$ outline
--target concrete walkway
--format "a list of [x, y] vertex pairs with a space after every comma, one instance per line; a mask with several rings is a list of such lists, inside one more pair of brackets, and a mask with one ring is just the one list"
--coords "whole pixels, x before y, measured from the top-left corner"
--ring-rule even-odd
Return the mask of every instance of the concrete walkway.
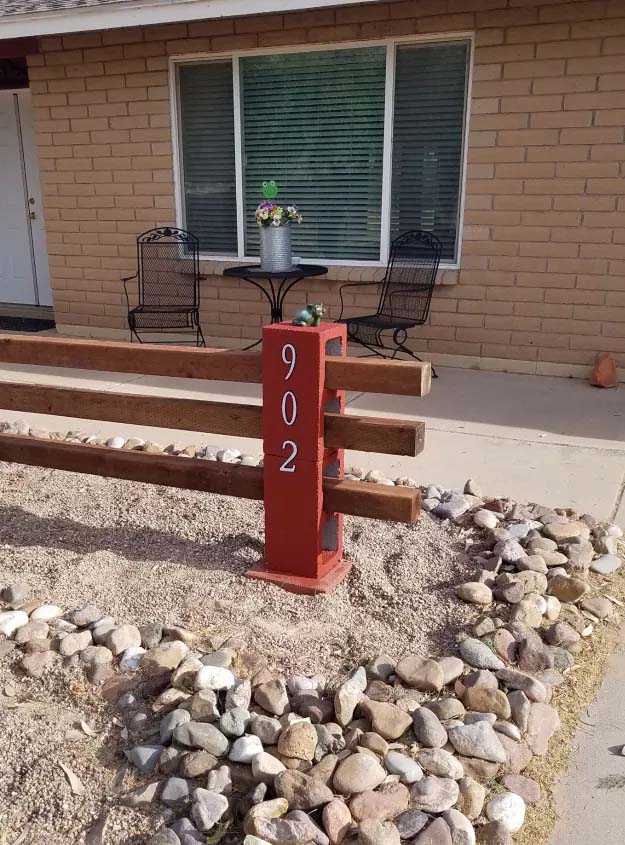
[[[486, 492], [526, 501], [539, 498], [546, 504], [571, 507], [625, 523], [625, 389], [602, 390], [578, 380], [439, 368], [439, 378], [434, 380], [430, 395], [422, 399], [371, 394], [349, 394], [347, 411], [382, 416], [417, 418], [426, 421], [426, 448], [417, 459], [355, 452], [347, 453], [346, 462], [380, 468], [393, 477], [406, 473], [422, 483], [436, 483], [459, 488], [469, 476], [476, 478]], [[240, 402], [260, 402], [260, 386], [254, 385], [10, 365], [0, 366], [0, 380], [25, 381], [139, 394], [182, 396]], [[234, 444], [246, 452], [259, 453], [261, 442], [238, 437], [166, 430], [111, 423], [28, 415], [33, 424], [48, 428], [75, 427], [108, 435], [115, 433], [147, 437], [165, 443], [176, 440], [188, 443]], [[25, 414], [1, 411], [0, 418], [17, 419]]]

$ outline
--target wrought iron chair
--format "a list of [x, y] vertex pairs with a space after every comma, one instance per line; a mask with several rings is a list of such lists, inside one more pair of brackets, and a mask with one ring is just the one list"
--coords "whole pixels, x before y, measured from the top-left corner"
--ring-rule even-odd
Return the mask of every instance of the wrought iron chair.
[[[196, 339], [182, 343], [193, 343], [197, 346], [206, 346], [199, 320], [199, 280], [199, 242], [196, 236], [184, 230], [171, 227], [162, 227], [145, 232], [137, 238], [137, 273], [133, 276], [122, 279], [128, 306], [128, 321], [131, 341], [144, 342], [139, 334], [174, 332], [178, 334], [194, 334]], [[128, 283], [136, 278], [138, 286], [138, 305], [131, 308]]]
[[[441, 241], [431, 233], [420, 231], [410, 231], [399, 236], [392, 242], [389, 260], [384, 278], [381, 282], [362, 283], [354, 282], [340, 287], [341, 312], [338, 321], [346, 323], [348, 340], [356, 342], [368, 349], [370, 354], [393, 359], [402, 351], [416, 360], [422, 360], [405, 345], [408, 329], [425, 323], [428, 316], [442, 249]], [[376, 314], [343, 318], [344, 307], [343, 292], [346, 288], [375, 286], [381, 291]], [[385, 331], [392, 331], [392, 339], [382, 337]]]

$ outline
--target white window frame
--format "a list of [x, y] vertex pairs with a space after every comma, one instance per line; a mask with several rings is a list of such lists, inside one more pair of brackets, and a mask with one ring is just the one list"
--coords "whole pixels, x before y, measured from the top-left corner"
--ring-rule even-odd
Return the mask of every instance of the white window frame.
[[201, 53], [174, 55], [169, 60], [170, 113], [173, 157], [175, 205], [177, 227], [185, 228], [182, 148], [180, 132], [180, 103], [177, 68], [180, 64], [232, 60], [237, 220], [237, 254], [200, 253], [200, 260], [229, 262], [236, 261], [254, 262], [260, 259], [244, 254], [245, 232], [243, 185], [241, 107], [239, 65], [240, 58], [256, 55], [279, 55], [288, 53], [321, 51], [382, 46], [386, 48], [386, 68], [380, 246], [380, 261], [326, 259], [319, 257], [308, 259], [329, 266], [386, 268], [390, 246], [390, 221], [395, 70], [395, 54], [397, 45], [434, 43], [441, 44], [457, 41], [469, 42], [469, 55], [466, 82], [462, 153], [457, 226], [456, 255], [453, 261], [441, 261], [440, 267], [443, 271], [460, 269], [465, 205], [467, 158], [474, 54], [474, 32], [460, 32], [421, 36], [409, 36], [370, 40], [237, 50], [218, 53]]

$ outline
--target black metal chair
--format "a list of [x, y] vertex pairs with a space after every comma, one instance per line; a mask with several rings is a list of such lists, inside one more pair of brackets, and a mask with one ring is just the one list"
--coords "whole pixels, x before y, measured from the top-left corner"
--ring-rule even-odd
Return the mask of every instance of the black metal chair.
[[[384, 278], [381, 282], [361, 283], [349, 283], [340, 287], [341, 312], [337, 322], [346, 322], [348, 340], [356, 342], [368, 349], [371, 355], [394, 359], [401, 351], [417, 360], [422, 360], [405, 345], [408, 329], [425, 323], [428, 316], [442, 249], [442, 242], [431, 233], [420, 231], [410, 231], [399, 236], [392, 242], [389, 260]], [[343, 292], [348, 287], [374, 287], [381, 289], [376, 314], [343, 318], [344, 307]], [[391, 346], [383, 336], [385, 331], [392, 331]]]
[[[194, 334], [196, 339], [182, 343], [193, 343], [197, 346], [206, 346], [199, 320], [199, 280], [199, 242], [196, 236], [184, 230], [171, 227], [162, 227], [145, 232], [137, 238], [137, 273], [133, 276], [122, 279], [128, 305], [128, 321], [131, 341], [143, 342], [140, 334], [175, 332], [177, 334]], [[128, 287], [128, 283], [135, 279], [138, 284], [138, 305], [131, 308]]]

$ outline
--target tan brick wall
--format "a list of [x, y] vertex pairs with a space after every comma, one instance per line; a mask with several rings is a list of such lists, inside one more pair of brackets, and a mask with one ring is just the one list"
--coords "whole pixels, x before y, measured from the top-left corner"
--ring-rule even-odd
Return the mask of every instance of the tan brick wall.
[[[475, 49], [461, 270], [441, 272], [429, 323], [414, 333], [413, 347], [436, 361], [459, 355], [491, 360], [490, 365], [538, 372], [582, 372], [600, 350], [610, 350], [625, 367], [625, 0], [541, 0], [409, 0], [323, 10], [43, 38], [42, 53], [29, 59], [57, 323], [79, 333], [111, 333], [124, 328], [126, 309], [119, 278], [135, 271], [135, 238], [144, 229], [175, 222], [167, 66], [169, 55], [279, 45], [334, 42], [387, 36], [475, 31]], [[247, 285], [212, 274], [202, 286], [204, 332], [233, 345], [257, 336], [268, 309], [258, 293]], [[288, 305], [294, 307], [308, 299], [323, 300], [336, 314], [338, 282], [380, 277], [378, 270], [333, 267], [328, 278], [301, 286]], [[362, 295], [352, 304], [369, 309], [376, 300]]]

